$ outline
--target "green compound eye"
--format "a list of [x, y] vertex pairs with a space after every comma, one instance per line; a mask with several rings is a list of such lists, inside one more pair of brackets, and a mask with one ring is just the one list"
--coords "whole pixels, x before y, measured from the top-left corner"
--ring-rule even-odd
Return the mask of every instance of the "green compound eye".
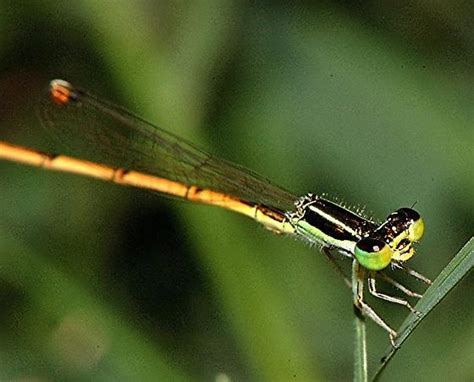
[[420, 215], [414, 210], [410, 208], [402, 208], [397, 210], [395, 214], [398, 214], [399, 218], [405, 220], [408, 227], [408, 239], [413, 242], [419, 241], [423, 235], [424, 231], [424, 222]]
[[424, 222], [422, 218], [420, 217], [419, 219], [413, 222], [409, 228], [409, 239], [413, 241], [414, 242], [419, 241], [423, 235], [425, 226], [424, 227]]
[[392, 257], [392, 251], [388, 245], [384, 242], [382, 240], [370, 238], [363, 238], [356, 243], [354, 254], [357, 260], [361, 265], [367, 269], [377, 271], [386, 268], [390, 264]]

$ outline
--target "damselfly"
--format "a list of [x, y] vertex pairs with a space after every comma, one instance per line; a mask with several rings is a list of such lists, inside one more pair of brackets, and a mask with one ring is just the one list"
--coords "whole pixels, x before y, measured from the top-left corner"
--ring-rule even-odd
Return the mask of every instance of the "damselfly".
[[[318, 244], [329, 259], [333, 260], [332, 253], [336, 251], [353, 261], [356, 281], [351, 283], [346, 277], [345, 282], [353, 286], [354, 304], [361, 312], [387, 331], [393, 345], [397, 333], [363, 300], [363, 289], [367, 273], [368, 288], [372, 296], [405, 306], [411, 311], [417, 313], [406, 299], [377, 292], [376, 277], [380, 277], [408, 296], [421, 297], [383, 273], [387, 267], [402, 269], [412, 276], [428, 284], [429, 280], [420, 274], [406, 267], [405, 262], [414, 255], [414, 244], [421, 239], [424, 231], [424, 221], [413, 208], [401, 208], [390, 214], [382, 224], [377, 224], [325, 198], [311, 194], [297, 197], [254, 173], [237, 165], [210, 155], [196, 148], [182, 139], [147, 122], [118, 106], [78, 88], [63, 80], [53, 80], [50, 84], [50, 90], [41, 110], [41, 117], [46, 127], [75, 150], [79, 150], [88, 160], [78, 159], [63, 155], [54, 155], [0, 141], [0, 158], [46, 169], [84, 175], [123, 185], [137, 187], [188, 200], [222, 207], [248, 216], [273, 232], [299, 237], [312, 244]], [[343, 274], [337, 263], [333, 262], [337, 269]]]

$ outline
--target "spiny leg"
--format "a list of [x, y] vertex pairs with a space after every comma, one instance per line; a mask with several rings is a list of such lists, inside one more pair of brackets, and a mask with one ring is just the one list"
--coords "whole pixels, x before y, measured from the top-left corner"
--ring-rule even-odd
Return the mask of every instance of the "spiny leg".
[[323, 247], [323, 251], [329, 261], [337, 273], [342, 276], [343, 279], [346, 285], [347, 285], [350, 289], [352, 285], [350, 281], [345, 274], [343, 270], [333, 257], [328, 247]]
[[397, 334], [368, 304], [363, 301], [364, 282], [365, 274], [365, 269], [354, 259], [352, 268], [353, 270], [352, 275], [353, 279], [353, 283], [352, 287], [353, 291], [353, 301], [355, 308], [359, 310], [363, 315], [370, 318], [378, 325], [388, 332], [390, 341], [393, 347], [396, 348], [395, 337], [396, 339]]
[[397, 263], [398, 262], [394, 262], [392, 263], [395, 268], [398, 268], [403, 270], [408, 274], [413, 277], [427, 284], [427, 285], [431, 285], [432, 281], [431, 280], [412, 269], [407, 267], [405, 264]]
[[384, 294], [377, 291], [376, 286], [375, 272], [371, 271], [368, 277], [368, 283], [369, 291], [373, 296], [384, 300], [387, 301], [405, 306], [413, 313], [419, 315], [417, 314], [421, 314], [413, 308], [408, 301], [399, 297], [396, 297]]
[[393, 286], [398, 289], [402, 292], [411, 297], [420, 298], [422, 297], [422, 295], [412, 291], [401, 284], [387, 275], [382, 271], [378, 273], [383, 279]]

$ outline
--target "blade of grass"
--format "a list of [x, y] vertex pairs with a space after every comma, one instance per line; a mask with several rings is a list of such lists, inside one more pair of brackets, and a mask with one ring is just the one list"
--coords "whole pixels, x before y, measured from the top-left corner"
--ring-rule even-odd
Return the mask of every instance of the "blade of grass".
[[428, 288], [423, 297], [418, 303], [415, 308], [421, 314], [417, 315], [411, 313], [402, 324], [398, 331], [398, 335], [395, 341], [397, 347], [391, 347], [386, 352], [378, 369], [374, 375], [373, 381], [378, 380], [386, 367], [401, 345], [411, 334], [420, 323], [447, 294], [471, 271], [474, 265], [474, 237], [472, 237], [442, 271], [430, 287]]

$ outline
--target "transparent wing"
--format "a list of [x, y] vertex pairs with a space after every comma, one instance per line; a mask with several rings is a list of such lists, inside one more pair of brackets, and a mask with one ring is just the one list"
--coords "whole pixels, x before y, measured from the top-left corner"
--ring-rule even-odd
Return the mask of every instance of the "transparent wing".
[[214, 190], [232, 195], [247, 201], [273, 207], [283, 211], [292, 210], [294, 206], [295, 196], [253, 172], [237, 165], [203, 152], [184, 140], [149, 123], [122, 108], [85, 91], [70, 87], [71, 97], [67, 102], [55, 102], [51, 95], [45, 96], [40, 109], [40, 115], [45, 127], [63, 143], [70, 151], [70, 155], [109, 165], [143, 172], [186, 184]]

